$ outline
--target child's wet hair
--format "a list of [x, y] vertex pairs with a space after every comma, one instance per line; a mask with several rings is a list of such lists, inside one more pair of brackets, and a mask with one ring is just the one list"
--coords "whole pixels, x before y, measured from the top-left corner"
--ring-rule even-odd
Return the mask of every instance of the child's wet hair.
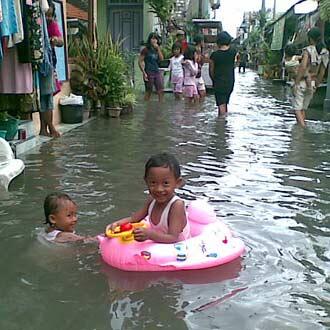
[[173, 54], [175, 50], [178, 49], [180, 50], [180, 53], [182, 53], [182, 47], [180, 43], [179, 42], [175, 42], [172, 46], [172, 52]]
[[189, 45], [185, 51], [184, 54], [184, 59], [186, 60], [190, 60], [194, 61], [194, 55], [196, 51], [196, 48], [193, 46]]
[[178, 161], [173, 155], [166, 153], [160, 153], [155, 155], [154, 155], [149, 158], [145, 166], [145, 173], [144, 178], [146, 179], [147, 176], [150, 169], [150, 168], [157, 167], [169, 167], [171, 171], [174, 175], [176, 179], [180, 178], [181, 174], [180, 165]]
[[76, 204], [70, 197], [70, 196], [65, 193], [59, 192], [54, 192], [46, 196], [44, 203], [45, 224], [49, 224], [51, 226], [53, 225], [50, 220], [49, 217], [51, 214], [55, 214], [60, 211], [64, 201], [69, 201], [76, 205]]

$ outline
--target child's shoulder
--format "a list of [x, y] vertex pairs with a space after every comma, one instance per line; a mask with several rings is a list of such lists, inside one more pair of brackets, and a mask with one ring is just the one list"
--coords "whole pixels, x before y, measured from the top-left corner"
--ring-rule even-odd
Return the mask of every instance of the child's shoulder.
[[44, 238], [48, 241], [55, 241], [58, 235], [59, 235], [63, 232], [59, 230], [54, 229], [52, 230], [51, 230], [48, 228], [47, 227], [44, 231]]
[[56, 243], [56, 236], [62, 232], [58, 230], [50, 230], [50, 228], [38, 228], [36, 231], [38, 241], [44, 244], [49, 244]]
[[170, 59], [171, 60], [179, 61], [183, 59], [185, 57], [181, 54], [178, 56], [173, 55]]
[[59, 243], [68, 243], [72, 242], [83, 241], [84, 239], [84, 237], [76, 234], [72, 232], [61, 232], [56, 236], [55, 241]]
[[66, 243], [85, 240], [84, 239], [84, 237], [76, 234], [73, 232], [65, 232], [60, 230], [47, 228], [41, 231], [39, 235], [43, 238], [42, 239], [48, 242], [59, 243]]

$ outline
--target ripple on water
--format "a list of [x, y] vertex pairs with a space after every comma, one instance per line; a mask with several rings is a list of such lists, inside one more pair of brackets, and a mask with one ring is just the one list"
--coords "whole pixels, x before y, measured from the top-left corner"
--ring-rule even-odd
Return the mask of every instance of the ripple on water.
[[[0, 198], [0, 249], [5, 252], [1, 259], [2, 297], [6, 298], [6, 323], [23, 327], [27, 324], [24, 315], [30, 315], [31, 308], [39, 311], [41, 325], [55, 315], [61, 315], [63, 319], [75, 319], [71, 330], [86, 328], [118, 328], [171, 327], [175, 329], [326, 329], [329, 318], [329, 246], [330, 226], [329, 123], [324, 122], [319, 110], [309, 110], [308, 130], [297, 129], [288, 101], [287, 92], [283, 87], [266, 82], [249, 70], [245, 75], [238, 75], [227, 118], [218, 118], [213, 96], [209, 96], [201, 106], [190, 107], [181, 102], [174, 102], [171, 95], [166, 95], [166, 102], [138, 103], [132, 115], [115, 120], [101, 117], [40, 148], [33, 154], [25, 155], [26, 172], [21, 188], [15, 187]], [[174, 153], [180, 159], [185, 185], [178, 190], [179, 195], [189, 201], [199, 197], [208, 200], [217, 213], [246, 244], [247, 250], [243, 258], [217, 269], [180, 274], [132, 273], [104, 270], [96, 248], [87, 247], [54, 253], [52, 249], [36, 247], [32, 231], [43, 219], [42, 201], [47, 192], [60, 189], [69, 193], [79, 205], [79, 218], [78, 231], [91, 236], [102, 232], [107, 224], [129, 214], [140, 207], [145, 199], [144, 164], [149, 155], [163, 150]], [[21, 309], [26, 313], [10, 313]]]

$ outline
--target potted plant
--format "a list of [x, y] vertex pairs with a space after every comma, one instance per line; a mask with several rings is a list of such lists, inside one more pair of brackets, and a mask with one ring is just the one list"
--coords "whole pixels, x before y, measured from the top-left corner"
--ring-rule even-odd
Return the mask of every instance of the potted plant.
[[98, 42], [98, 45], [95, 49], [93, 44], [89, 41], [87, 37], [83, 38], [78, 50], [75, 62], [79, 68], [82, 84], [82, 94], [95, 102], [101, 102], [107, 114], [110, 113], [110, 109], [117, 109], [113, 111], [120, 114], [120, 106], [128, 88], [128, 70], [124, 58], [121, 53], [121, 48], [122, 40], [113, 41], [110, 34], [107, 34], [104, 39]]
[[121, 108], [128, 86], [127, 79], [126, 66], [124, 61], [122, 57], [118, 55], [111, 55], [108, 60], [97, 75], [96, 81], [99, 85], [99, 89], [102, 90], [101, 100], [104, 104], [106, 113], [113, 117], [119, 117], [122, 107]]
[[136, 96], [133, 91], [128, 91], [124, 97], [123, 96], [122, 103], [122, 114], [127, 114], [133, 111], [133, 108], [136, 103]]

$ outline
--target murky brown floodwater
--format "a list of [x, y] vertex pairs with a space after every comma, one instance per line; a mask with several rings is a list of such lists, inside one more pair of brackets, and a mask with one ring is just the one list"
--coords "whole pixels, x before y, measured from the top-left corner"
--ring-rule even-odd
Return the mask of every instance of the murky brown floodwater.
[[[217, 119], [213, 97], [209, 96], [202, 107], [186, 108], [183, 103], [174, 102], [171, 95], [166, 95], [166, 102], [160, 106], [155, 100], [146, 105], [142, 102], [137, 106], [134, 113], [119, 120], [99, 118], [43, 146], [23, 158], [26, 163], [25, 175], [13, 181], [9, 192], [0, 194], [0, 247], [1, 251], [0, 300], [0, 329], [53, 330], [153, 329], [158, 328], [185, 329], [328, 329], [330, 325], [330, 254], [329, 250], [330, 222], [330, 132], [329, 115], [317, 108], [309, 112], [308, 130], [297, 128], [283, 87], [260, 80], [252, 71], [238, 76], [227, 119]], [[217, 268], [201, 271], [170, 273], [127, 273], [111, 269], [102, 263], [94, 246], [52, 248], [41, 245], [36, 239], [36, 228], [41, 227], [43, 217], [42, 205], [45, 194], [56, 189], [68, 191], [80, 206], [79, 232], [93, 235], [103, 231], [106, 224], [135, 210], [144, 199], [143, 167], [147, 156], [165, 149], [177, 155], [182, 164], [186, 186], [178, 192], [185, 199], [206, 198], [214, 206], [217, 213], [246, 243], [247, 251], [242, 259]]]

